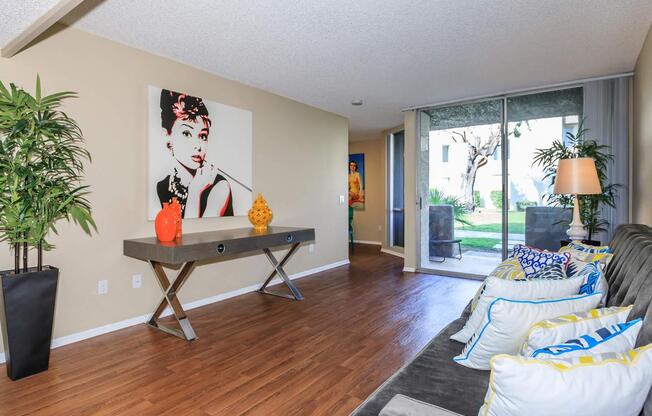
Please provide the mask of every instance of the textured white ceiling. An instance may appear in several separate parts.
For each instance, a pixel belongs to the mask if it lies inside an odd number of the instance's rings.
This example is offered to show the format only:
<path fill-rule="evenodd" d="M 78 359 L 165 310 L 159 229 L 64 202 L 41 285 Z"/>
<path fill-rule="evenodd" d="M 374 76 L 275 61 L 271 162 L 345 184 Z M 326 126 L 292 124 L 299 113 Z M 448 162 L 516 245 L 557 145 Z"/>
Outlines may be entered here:
<path fill-rule="evenodd" d="M 53 7 L 59 0 L 0 0 L 0 48 L 18 35 L 39 17 Z"/>
<path fill-rule="evenodd" d="M 401 107 L 486 94 L 632 70 L 652 19 L 652 0 L 402 0 L 313 0 L 190 0 L 88 0 L 63 21 L 75 27 L 318 107 L 349 117 L 352 136 L 368 136 L 402 122 Z M 10 0 L 0 0 L 0 9 L 23 7 Z M 351 107 L 350 101 L 357 98 L 365 100 L 362 107 Z M 9 31 L 1 21 L 0 40 Z"/>

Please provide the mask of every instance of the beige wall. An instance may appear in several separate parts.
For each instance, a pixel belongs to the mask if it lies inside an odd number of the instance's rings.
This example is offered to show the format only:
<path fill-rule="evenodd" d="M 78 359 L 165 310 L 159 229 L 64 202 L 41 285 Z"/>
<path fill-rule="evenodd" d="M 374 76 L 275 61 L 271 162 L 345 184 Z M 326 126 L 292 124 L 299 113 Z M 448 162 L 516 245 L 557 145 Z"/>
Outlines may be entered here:
<path fill-rule="evenodd" d="M 365 153 L 365 209 L 354 209 L 354 238 L 359 241 L 374 242 L 386 245 L 386 210 L 385 153 L 385 142 L 384 135 L 366 140 L 353 141 L 349 143 L 349 153 Z"/>
<path fill-rule="evenodd" d="M 633 222 L 652 225 L 652 188 L 650 184 L 652 180 L 652 27 L 647 36 L 635 68 L 634 83 L 634 111 L 633 120 L 634 124 L 633 175 L 633 186 L 632 193 L 633 207 L 632 211 L 633 217 Z"/>
<path fill-rule="evenodd" d="M 348 124 L 345 118 L 174 62 L 73 29 L 59 27 L 56 33 L 10 59 L 0 59 L 0 79 L 4 82 L 14 82 L 32 91 L 37 72 L 47 93 L 73 89 L 81 97 L 68 105 L 66 111 L 78 121 L 87 139 L 87 147 L 94 161 L 87 169 L 87 182 L 93 190 L 90 198 L 100 233 L 90 239 L 79 229 L 64 223 L 59 225 L 60 236 L 52 239 L 58 249 L 45 255 L 46 263 L 59 266 L 61 270 L 56 309 L 54 336 L 59 337 L 151 312 L 161 295 L 147 264 L 122 255 L 122 239 L 154 235 L 153 223 L 146 220 L 147 85 L 153 85 L 182 91 L 253 112 L 253 192 L 263 192 L 275 214 L 273 225 L 315 226 L 317 236 L 314 254 L 303 246 L 287 267 L 290 274 L 347 260 L 347 206 L 339 204 L 339 196 L 347 195 L 346 171 L 348 148 Z M 194 301 L 262 282 L 271 269 L 262 255 L 199 266 L 179 296 L 183 302 Z M 247 226 L 246 217 L 184 221 L 184 233 Z M 99 279 L 109 279 L 109 292 L 105 295 L 96 295 Z M 0 263 L 9 268 L 13 262 L 7 248 L 0 254 Z M 143 274 L 143 288 L 131 288 L 132 274 Z"/>

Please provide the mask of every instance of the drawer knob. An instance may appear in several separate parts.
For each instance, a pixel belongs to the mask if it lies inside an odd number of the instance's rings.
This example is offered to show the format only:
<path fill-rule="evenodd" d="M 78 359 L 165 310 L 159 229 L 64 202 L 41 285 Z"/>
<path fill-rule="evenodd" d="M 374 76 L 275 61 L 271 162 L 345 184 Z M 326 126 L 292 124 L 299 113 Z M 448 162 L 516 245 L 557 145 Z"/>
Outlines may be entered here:
<path fill-rule="evenodd" d="M 217 249 L 218 253 L 224 253 L 225 249 L 226 248 L 224 244 L 218 244 Z"/>
<path fill-rule="evenodd" d="M 286 239 L 288 243 L 292 242 L 294 240 L 294 236 L 292 234 L 288 234 L 290 235 L 287 235 Z"/>

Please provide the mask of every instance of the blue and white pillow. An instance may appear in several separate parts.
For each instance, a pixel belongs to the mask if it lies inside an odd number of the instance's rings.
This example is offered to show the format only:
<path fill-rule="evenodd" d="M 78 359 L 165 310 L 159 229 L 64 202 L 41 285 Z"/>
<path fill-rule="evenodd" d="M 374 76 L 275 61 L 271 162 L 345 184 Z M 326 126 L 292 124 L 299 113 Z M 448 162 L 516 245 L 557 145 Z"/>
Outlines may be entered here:
<path fill-rule="evenodd" d="M 607 282 L 603 271 L 599 261 L 593 261 L 595 262 L 587 263 L 574 277 L 581 276 L 584 278 L 584 282 L 580 288 L 579 294 L 590 294 L 598 292 L 601 292 L 605 295 L 601 301 L 601 305 L 605 305 L 608 292 L 608 282 Z"/>
<path fill-rule="evenodd" d="M 593 332 L 565 342 L 560 344 L 544 347 L 535 350 L 528 356 L 534 358 L 566 358 L 605 353 L 623 353 L 634 349 L 637 337 L 642 327 L 642 318 L 622 323 L 620 323 L 601 328 Z"/>
<path fill-rule="evenodd" d="M 585 282 L 580 288 L 580 293 L 591 294 L 597 291 L 601 291 L 606 292 L 606 287 L 602 285 L 606 285 L 606 279 L 602 283 L 603 277 L 603 273 L 601 268 L 599 262 L 595 262 L 589 263 L 582 268 L 577 275 L 585 277 Z"/>
<path fill-rule="evenodd" d="M 525 272 L 525 277 L 530 277 L 545 267 L 555 263 L 561 264 L 564 270 L 571 256 L 571 253 L 565 253 L 551 252 L 537 249 L 523 245 L 515 245 L 512 254 L 513 257 L 517 258 L 521 266 Z"/>

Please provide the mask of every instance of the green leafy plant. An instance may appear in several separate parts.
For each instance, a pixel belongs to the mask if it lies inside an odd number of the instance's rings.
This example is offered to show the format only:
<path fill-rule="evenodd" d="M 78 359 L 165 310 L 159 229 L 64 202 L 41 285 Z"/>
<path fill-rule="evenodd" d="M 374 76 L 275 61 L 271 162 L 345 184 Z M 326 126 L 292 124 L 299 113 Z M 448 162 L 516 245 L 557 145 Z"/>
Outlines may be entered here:
<path fill-rule="evenodd" d="M 494 206 L 498 209 L 502 209 L 503 201 L 502 191 L 500 190 L 494 190 L 490 192 L 490 198 Z"/>
<path fill-rule="evenodd" d="M 453 206 L 453 210 L 455 221 L 465 225 L 472 225 L 472 223 L 467 219 L 468 209 L 461 199 L 453 196 L 447 195 L 437 189 L 429 189 L 429 205 L 449 205 Z"/>
<path fill-rule="evenodd" d="M 30 246 L 38 249 L 38 269 L 42 270 L 42 251 L 53 249 L 53 245 L 46 240 L 50 231 L 57 233 L 55 225 L 61 219 L 73 220 L 88 234 L 97 229 L 91 214 L 91 208 L 87 198 L 88 186 L 81 185 L 84 170 L 83 163 L 91 160 L 89 152 L 82 147 L 84 140 L 81 130 L 76 122 L 60 110 L 63 101 L 77 96 L 72 92 L 61 92 L 42 97 L 40 80 L 37 76 L 35 92 L 33 96 L 23 89 L 10 84 L 8 88 L 0 81 L 0 241 L 6 241 L 15 251 L 15 272 L 18 273 L 21 243 L 23 251 L 23 271 L 27 271 L 27 253 Z"/>
<path fill-rule="evenodd" d="M 589 241 L 596 232 L 606 231 L 609 222 L 605 219 L 600 217 L 600 211 L 601 203 L 614 208 L 619 184 L 610 184 L 607 177 L 607 169 L 613 161 L 613 156 L 610 152 L 610 146 L 599 144 L 595 141 L 586 138 L 587 129 L 583 127 L 584 119 L 579 123 L 577 133 L 566 132 L 566 144 L 560 140 L 553 141 L 551 148 L 537 149 L 532 163 L 542 168 L 544 173 L 543 180 L 549 181 L 552 189 L 555 182 L 558 163 L 560 159 L 587 157 L 594 159 L 598 176 L 603 193 L 596 195 L 582 195 L 578 196 L 580 203 L 580 216 L 588 231 Z M 555 206 L 567 207 L 573 207 L 573 195 L 556 195 L 548 192 L 545 197 L 549 203 Z"/>

